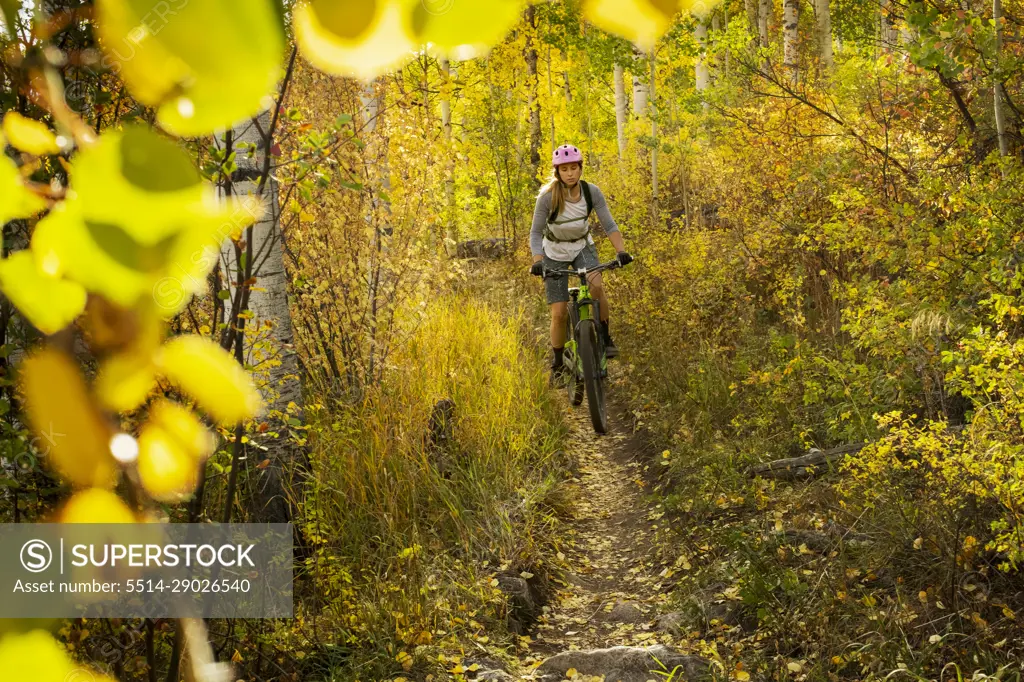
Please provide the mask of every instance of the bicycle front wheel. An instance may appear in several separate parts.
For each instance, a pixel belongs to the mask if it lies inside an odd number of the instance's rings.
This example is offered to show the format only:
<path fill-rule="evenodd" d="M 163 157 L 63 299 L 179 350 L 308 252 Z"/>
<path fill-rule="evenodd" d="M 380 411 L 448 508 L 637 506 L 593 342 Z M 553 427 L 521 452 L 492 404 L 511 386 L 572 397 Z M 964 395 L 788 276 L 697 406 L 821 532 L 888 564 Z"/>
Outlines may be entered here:
<path fill-rule="evenodd" d="M 579 406 L 584 400 L 584 385 L 582 371 L 579 359 L 579 349 L 575 334 L 577 315 L 574 305 L 570 303 L 566 320 L 566 340 L 564 356 L 564 363 L 567 371 L 566 378 L 568 396 L 572 406 Z"/>
<path fill-rule="evenodd" d="M 593 427 L 597 433 L 602 434 L 607 433 L 607 422 L 599 354 L 599 346 L 596 326 L 593 320 L 584 320 L 579 323 L 579 352 L 582 363 L 589 411 Z"/>

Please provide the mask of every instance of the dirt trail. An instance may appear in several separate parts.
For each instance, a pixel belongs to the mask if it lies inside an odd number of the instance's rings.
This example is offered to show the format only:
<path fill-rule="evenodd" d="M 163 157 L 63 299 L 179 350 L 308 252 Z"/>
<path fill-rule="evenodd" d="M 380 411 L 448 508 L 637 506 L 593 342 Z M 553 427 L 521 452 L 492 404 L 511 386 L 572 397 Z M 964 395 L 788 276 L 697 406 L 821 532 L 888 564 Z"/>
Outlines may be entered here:
<path fill-rule="evenodd" d="M 670 635 L 654 631 L 654 619 L 663 609 L 668 596 L 662 581 L 672 576 L 654 556 L 658 514 L 646 501 L 643 463 L 635 460 L 642 450 L 638 439 L 625 430 L 622 418 L 613 420 L 609 435 L 597 436 L 593 431 L 584 405 L 570 412 L 571 431 L 569 441 L 578 457 L 578 472 L 572 483 L 575 502 L 574 517 L 566 522 L 571 532 L 571 548 L 564 554 L 573 571 L 546 608 L 535 629 L 529 655 L 522 660 L 524 670 L 552 655 L 564 651 L 603 648 L 621 645 L 644 646 L 662 643 L 677 644 Z"/>

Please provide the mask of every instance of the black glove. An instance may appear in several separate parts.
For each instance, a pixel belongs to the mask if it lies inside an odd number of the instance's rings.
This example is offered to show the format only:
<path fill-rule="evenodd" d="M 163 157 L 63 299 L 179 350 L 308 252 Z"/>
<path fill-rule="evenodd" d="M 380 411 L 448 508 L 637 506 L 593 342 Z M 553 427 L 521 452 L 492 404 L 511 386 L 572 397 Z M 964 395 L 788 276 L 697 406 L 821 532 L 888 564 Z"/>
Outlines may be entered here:
<path fill-rule="evenodd" d="M 543 271 L 544 267 L 543 261 L 537 261 L 532 264 L 530 271 L 531 275 L 539 277 L 543 275 Z"/>
<path fill-rule="evenodd" d="M 623 267 L 634 261 L 632 256 L 628 253 L 624 251 L 620 251 L 622 252 L 618 252 L 617 257 L 620 267 Z"/>

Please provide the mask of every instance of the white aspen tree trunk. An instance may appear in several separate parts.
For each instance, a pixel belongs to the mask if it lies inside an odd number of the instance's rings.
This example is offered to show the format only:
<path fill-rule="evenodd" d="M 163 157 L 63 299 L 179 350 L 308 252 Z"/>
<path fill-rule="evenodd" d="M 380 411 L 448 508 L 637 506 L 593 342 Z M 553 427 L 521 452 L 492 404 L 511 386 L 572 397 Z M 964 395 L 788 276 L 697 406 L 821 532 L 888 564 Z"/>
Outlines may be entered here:
<path fill-rule="evenodd" d="M 994 112 L 1000 153 L 1000 157 L 1006 157 L 1009 153 L 1004 112 L 1003 107 L 1002 79 L 999 67 L 999 61 L 1002 51 L 1002 5 L 1001 0 L 993 0 L 993 12 L 996 41 L 996 66 L 993 78 L 994 83 L 993 88 Z M 1005 169 L 1003 173 L 1005 178 Z"/>
<path fill-rule="evenodd" d="M 710 38 L 712 43 L 716 40 L 721 30 L 721 20 L 717 11 L 711 16 L 711 32 L 709 36 L 705 27 L 705 43 L 703 47 L 704 57 L 706 61 L 708 57 L 708 38 Z M 720 74 L 717 68 L 712 68 L 709 64 L 709 69 L 711 69 L 711 77 L 715 82 L 720 78 Z M 717 63 L 713 66 L 717 67 Z"/>
<path fill-rule="evenodd" d="M 222 249 L 221 265 L 232 302 L 238 293 L 237 286 L 248 268 L 257 283 L 249 288 L 247 308 L 253 315 L 245 324 L 245 334 L 235 342 L 243 345 L 251 332 L 255 334 L 255 341 L 268 346 L 268 357 L 259 359 L 268 363 L 267 384 L 262 393 L 270 412 L 276 410 L 286 415 L 289 403 L 303 404 L 301 385 L 293 378 L 299 375 L 298 361 L 293 348 L 293 335 L 288 298 L 288 279 L 284 263 L 284 248 L 281 230 L 278 185 L 271 172 L 264 182 L 262 193 L 267 213 L 252 226 L 248 252 L 242 251 L 246 261 L 237 260 L 234 245 L 230 243 Z M 260 454 L 260 459 L 269 459 L 270 463 L 256 477 L 254 494 L 250 502 L 254 521 L 285 522 L 290 516 L 285 481 L 287 465 L 295 460 L 295 450 L 285 435 L 286 428 L 274 428 L 282 432 L 281 437 L 260 443 L 268 449 Z M 237 151 L 241 145 L 255 144 L 255 153 L 252 157 L 240 151 L 236 155 L 237 172 L 232 188 L 237 196 L 257 195 L 270 146 L 274 144 L 271 132 L 272 112 L 264 111 L 256 117 L 238 124 L 232 130 L 232 146 Z M 248 355 L 249 347 L 242 350 Z"/>
<path fill-rule="evenodd" d="M 446 201 L 444 247 L 446 254 L 452 255 L 457 244 L 457 232 L 455 222 L 455 205 L 454 156 L 452 148 L 452 117 L 450 96 L 445 88 L 440 105 L 442 130 L 447 148 L 447 163 L 448 169 L 445 180 L 445 197 Z M 454 72 L 447 58 L 442 58 L 440 64 L 443 77 L 443 85 L 447 85 L 452 79 Z"/>
<path fill-rule="evenodd" d="M 651 119 L 651 127 L 653 143 L 651 158 L 652 180 L 652 206 L 653 216 L 657 221 L 658 211 L 658 196 L 659 190 L 658 167 L 658 150 L 659 142 L 658 137 L 656 95 L 655 85 L 656 79 L 656 53 L 653 47 L 650 53 L 650 79 L 649 88 L 650 100 L 649 111 Z"/>
<path fill-rule="evenodd" d="M 647 112 L 649 93 L 648 84 L 638 75 L 647 70 L 647 65 L 643 63 L 643 59 L 646 55 L 638 52 L 634 52 L 633 69 L 633 115 L 638 118 L 644 116 Z"/>
<path fill-rule="evenodd" d="M 694 30 L 695 37 L 700 49 L 695 66 L 695 75 L 696 89 L 698 93 L 703 93 L 708 89 L 710 82 L 710 71 L 707 64 L 707 25 L 704 20 L 698 20 Z M 706 112 L 708 105 L 705 101 L 704 106 Z"/>
<path fill-rule="evenodd" d="M 820 64 L 823 70 L 828 71 L 834 67 L 834 51 L 832 39 L 831 17 L 829 0 L 815 0 L 816 35 L 818 43 Z"/>
<path fill-rule="evenodd" d="M 769 46 L 769 22 L 772 11 L 772 5 L 771 0 L 758 0 L 758 13 L 757 17 L 758 33 L 758 47 L 766 50 Z M 770 70 L 770 60 L 766 55 L 761 65 L 762 71 L 766 73 Z"/>
<path fill-rule="evenodd" d="M 648 104 L 648 86 L 639 77 L 634 75 L 633 80 L 633 115 L 638 118 L 643 116 L 646 112 Z"/>
<path fill-rule="evenodd" d="M 619 64 L 615 64 L 614 69 L 614 97 L 618 151 L 619 161 L 621 162 L 624 158 L 626 146 L 625 132 L 626 114 L 627 104 L 625 91 L 624 74 L 624 67 Z"/>
<path fill-rule="evenodd" d="M 564 95 L 566 104 L 570 105 L 572 101 L 572 94 L 570 84 L 568 64 L 565 52 L 560 49 L 559 53 L 561 57 L 561 63 L 566 70 L 562 71 Z"/>
<path fill-rule="evenodd" d="M 766 49 L 769 45 L 769 35 L 768 30 L 772 7 L 771 0 L 759 0 L 757 21 L 759 46 Z"/>
<path fill-rule="evenodd" d="M 895 18 L 893 14 L 894 8 L 891 0 L 882 0 L 880 7 L 879 19 L 880 31 L 880 41 L 883 51 L 890 52 L 898 43 L 897 32 L 895 26 Z"/>
<path fill-rule="evenodd" d="M 550 107 L 549 115 L 550 119 L 550 129 L 551 147 L 550 151 L 552 154 L 557 146 L 556 138 L 555 119 L 552 76 L 552 69 L 551 46 L 549 44 L 546 59 L 547 65 L 547 82 Z"/>
<path fill-rule="evenodd" d="M 756 35 L 758 28 L 758 9 L 757 0 L 744 0 L 744 8 L 747 19 L 748 29 L 751 35 Z"/>
<path fill-rule="evenodd" d="M 792 82 L 796 82 L 798 78 L 799 55 L 798 50 L 798 31 L 800 7 L 799 0 L 783 0 L 783 11 L 784 65 L 789 77 Z"/>
<path fill-rule="evenodd" d="M 452 138 L 451 113 L 451 102 L 449 96 L 443 95 L 440 103 L 441 123 L 446 142 L 450 143 Z M 449 60 L 443 57 L 440 61 L 440 65 L 445 83 L 450 80 L 452 76 L 452 71 Z"/>
<path fill-rule="evenodd" d="M 534 5 L 528 5 L 524 13 L 527 35 L 525 51 L 525 58 L 527 63 L 529 95 L 528 107 L 529 111 L 530 135 L 529 143 L 531 168 L 536 172 L 540 165 L 541 128 L 540 105 L 538 99 L 538 93 L 540 86 L 538 67 L 538 55 L 535 37 L 533 33 L 536 26 Z"/>
<path fill-rule="evenodd" d="M 375 381 L 377 357 L 377 331 L 378 315 L 381 304 L 379 292 L 383 271 L 382 255 L 386 250 L 383 238 L 392 230 L 384 217 L 390 213 L 390 207 L 387 202 L 382 203 L 373 181 L 379 177 L 380 186 L 387 194 L 391 193 L 387 143 L 377 134 L 383 100 L 377 86 L 381 78 L 366 84 L 360 94 L 361 111 L 366 145 L 364 151 L 365 174 L 369 182 L 371 194 L 370 206 L 365 220 L 372 226 L 371 254 L 368 269 L 368 308 L 370 348 L 364 378 L 367 383 Z M 380 208 L 384 209 L 385 216 L 380 215 Z"/>

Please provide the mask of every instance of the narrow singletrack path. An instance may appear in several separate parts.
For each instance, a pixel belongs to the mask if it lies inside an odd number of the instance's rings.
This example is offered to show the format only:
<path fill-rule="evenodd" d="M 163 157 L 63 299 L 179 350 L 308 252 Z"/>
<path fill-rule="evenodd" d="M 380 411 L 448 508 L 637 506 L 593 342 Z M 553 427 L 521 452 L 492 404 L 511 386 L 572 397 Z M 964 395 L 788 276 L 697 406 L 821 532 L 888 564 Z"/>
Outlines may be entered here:
<path fill-rule="evenodd" d="M 571 570 L 536 625 L 529 653 L 522 660 L 524 673 L 549 656 L 565 651 L 599 649 L 622 645 L 645 646 L 661 643 L 679 647 L 679 643 L 671 635 L 655 631 L 654 621 L 669 596 L 663 584 L 674 572 L 655 556 L 659 514 L 645 498 L 645 476 L 641 442 L 626 429 L 623 419 L 611 419 L 609 433 L 603 437 L 593 433 L 585 406 L 568 408 L 571 430 L 568 440 L 577 456 L 578 468 L 569 490 L 575 502 L 573 516 L 565 522 L 570 532 L 570 546 L 563 555 Z"/>

